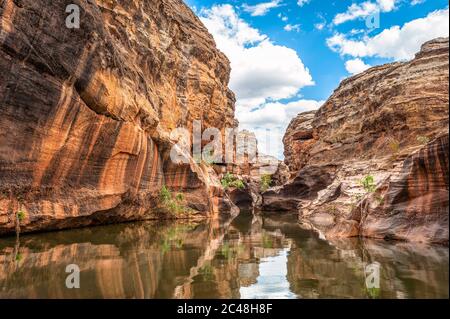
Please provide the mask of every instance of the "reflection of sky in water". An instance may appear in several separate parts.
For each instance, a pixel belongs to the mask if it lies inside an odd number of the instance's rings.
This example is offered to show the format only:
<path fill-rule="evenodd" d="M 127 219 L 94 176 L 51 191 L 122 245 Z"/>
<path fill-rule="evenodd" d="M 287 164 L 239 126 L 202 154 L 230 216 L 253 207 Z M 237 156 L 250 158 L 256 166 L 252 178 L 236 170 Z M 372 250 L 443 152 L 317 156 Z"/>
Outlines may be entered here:
<path fill-rule="evenodd" d="M 259 275 L 256 283 L 248 287 L 241 287 L 240 292 L 241 298 L 246 299 L 295 299 L 296 295 L 290 291 L 290 286 L 286 276 L 287 276 L 287 256 L 289 249 L 287 248 L 280 251 L 279 255 L 272 257 L 261 258 L 259 266 Z"/>
<path fill-rule="evenodd" d="M 422 245 L 418 244 L 355 239 L 343 239 L 329 243 L 318 238 L 317 234 L 298 226 L 297 220 L 256 217 L 252 215 L 239 215 L 231 226 L 206 223 L 169 223 L 150 222 L 114 225 L 21 236 L 18 242 L 15 237 L 0 239 L 0 298 L 204 298 L 281 298 L 448 298 L 448 247 Z M 375 261 L 380 262 L 380 289 L 367 289 L 365 283 L 364 266 Z M 81 289 L 67 289 L 65 285 L 67 264 L 78 264 L 81 270 Z"/>

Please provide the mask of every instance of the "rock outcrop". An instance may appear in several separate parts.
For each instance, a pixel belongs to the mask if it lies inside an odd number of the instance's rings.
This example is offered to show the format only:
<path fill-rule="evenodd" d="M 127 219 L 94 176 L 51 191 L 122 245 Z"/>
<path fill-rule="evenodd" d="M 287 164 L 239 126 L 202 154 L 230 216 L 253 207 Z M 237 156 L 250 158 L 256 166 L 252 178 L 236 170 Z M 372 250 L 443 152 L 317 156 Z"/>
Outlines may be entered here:
<path fill-rule="evenodd" d="M 426 43 L 412 61 L 378 66 L 343 81 L 326 103 L 315 113 L 300 114 L 290 125 L 285 137 L 286 161 L 291 171 L 291 180 L 282 187 L 274 189 L 265 194 L 263 209 L 268 210 L 298 210 L 301 222 L 310 224 L 329 238 L 359 236 L 441 243 L 448 243 L 448 210 L 449 206 L 448 161 L 448 135 L 449 113 L 448 104 L 449 50 L 448 39 L 441 38 Z"/>
<path fill-rule="evenodd" d="M 296 175 L 300 169 L 306 165 L 308 161 L 310 148 L 314 145 L 313 129 L 312 125 L 316 112 L 316 111 L 307 112 L 301 113 L 291 121 L 286 131 L 283 141 L 285 148 L 284 153 L 285 161 L 289 168 L 292 178 Z"/>
<path fill-rule="evenodd" d="M 401 167 L 401 171 L 380 184 L 377 191 L 366 199 L 365 210 L 356 210 L 356 214 L 352 217 L 360 223 L 360 235 L 371 237 L 384 237 L 398 239 L 407 239 L 411 238 L 422 241 L 444 242 L 448 240 L 449 174 L 449 142 L 448 133 L 437 138 L 432 142 L 406 158 Z"/>
<path fill-rule="evenodd" d="M 248 211 L 252 211 L 259 208 L 262 203 L 262 198 L 261 193 L 265 192 L 269 187 L 283 185 L 288 179 L 288 168 L 283 161 L 271 156 L 260 153 L 258 149 L 258 143 L 255 133 L 245 130 L 241 130 L 237 135 L 237 144 L 236 148 L 235 159 L 233 163 L 222 165 L 215 165 L 216 172 L 222 177 L 226 174 L 231 174 L 242 181 L 244 185 L 243 189 L 236 188 L 232 188 L 228 190 L 232 203 L 236 204 L 241 210 Z"/>
<path fill-rule="evenodd" d="M 203 128 L 214 127 L 221 129 L 237 126 L 234 117 L 234 95 L 228 88 L 230 68 L 228 59 L 215 48 L 214 40 L 200 21 L 181 0 L 126 1 L 122 0 L 70 1 L 80 8 L 80 28 L 70 29 L 66 27 L 66 7 L 69 3 L 63 0 L 5 0 L 0 3 L 0 234 L 13 233 L 19 219 L 16 215 L 20 210 L 20 227 L 22 232 L 76 227 L 94 224 L 161 217 L 154 208 L 162 185 L 184 193 L 189 206 L 204 216 L 231 209 L 230 203 L 222 199 L 220 184 L 212 169 L 195 163 L 190 156 L 187 164 L 175 164 L 170 159 L 170 152 L 176 140 L 170 138 L 170 131 L 181 126 L 191 130 L 193 120 L 201 120 Z"/>

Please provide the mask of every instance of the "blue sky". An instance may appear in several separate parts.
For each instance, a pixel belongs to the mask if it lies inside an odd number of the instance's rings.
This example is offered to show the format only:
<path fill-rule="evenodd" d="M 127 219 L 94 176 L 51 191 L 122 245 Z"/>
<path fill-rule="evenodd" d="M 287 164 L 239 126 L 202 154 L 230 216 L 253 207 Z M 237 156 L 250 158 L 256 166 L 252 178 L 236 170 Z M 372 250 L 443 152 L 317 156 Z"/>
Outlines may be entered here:
<path fill-rule="evenodd" d="M 238 97 L 236 115 L 243 128 L 255 131 L 263 152 L 282 158 L 281 138 L 291 118 L 300 112 L 318 108 L 338 86 L 342 79 L 362 71 L 369 67 L 389 62 L 411 59 L 423 42 L 439 36 L 448 36 L 448 1 L 440 0 L 280 0 L 184 0 L 199 16 L 213 35 L 219 48 L 230 58 L 233 69 L 230 86 Z"/>

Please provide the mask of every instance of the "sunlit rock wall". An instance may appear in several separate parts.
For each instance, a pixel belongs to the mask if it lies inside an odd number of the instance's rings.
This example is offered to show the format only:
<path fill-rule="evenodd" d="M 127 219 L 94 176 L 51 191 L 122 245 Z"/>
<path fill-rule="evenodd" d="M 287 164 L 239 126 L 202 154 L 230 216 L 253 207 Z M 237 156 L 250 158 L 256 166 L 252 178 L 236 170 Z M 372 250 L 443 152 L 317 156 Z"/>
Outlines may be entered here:
<path fill-rule="evenodd" d="M 233 94 L 228 88 L 230 68 L 228 59 L 216 49 L 213 39 L 201 22 L 181 0 L 124 1 L 36 0 L 15 1 L 7 0 L 0 3 L 0 234 L 14 232 L 16 211 L 26 211 L 26 217 L 21 222 L 21 232 L 157 217 L 153 209 L 158 191 L 163 184 L 186 193 L 189 204 L 204 215 L 217 212 L 221 199 L 218 181 L 207 168 L 195 164 L 171 165 L 169 154 L 174 141 L 169 138 L 171 130 L 181 126 L 191 130 L 193 119 L 201 120 L 203 127 L 235 127 Z M 71 3 L 78 4 L 81 13 L 80 29 L 66 28 L 66 6 Z"/>
<path fill-rule="evenodd" d="M 284 137 L 286 162 L 291 172 L 291 180 L 281 188 L 265 193 L 263 208 L 267 210 L 293 210 L 299 212 L 301 221 L 310 223 L 329 238 L 335 237 L 364 236 L 428 242 L 448 243 L 448 149 L 449 99 L 448 38 L 439 38 L 424 44 L 420 51 L 412 61 L 378 66 L 343 81 L 324 105 L 315 113 L 303 113 L 292 121 Z M 374 180 L 365 188 L 362 180 Z"/>

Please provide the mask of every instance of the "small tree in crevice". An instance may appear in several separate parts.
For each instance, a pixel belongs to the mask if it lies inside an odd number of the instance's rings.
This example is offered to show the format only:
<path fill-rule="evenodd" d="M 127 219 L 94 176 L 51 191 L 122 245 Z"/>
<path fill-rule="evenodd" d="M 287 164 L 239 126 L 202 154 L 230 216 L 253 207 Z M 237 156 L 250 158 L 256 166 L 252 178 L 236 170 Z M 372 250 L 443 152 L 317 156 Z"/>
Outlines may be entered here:
<path fill-rule="evenodd" d="M 273 182 L 272 177 L 270 174 L 264 174 L 266 175 L 262 175 L 261 180 L 261 191 L 264 192 L 268 190 L 272 185 Z"/>
<path fill-rule="evenodd" d="M 360 182 L 363 187 L 365 191 L 365 194 L 361 197 L 360 206 L 361 222 L 363 221 L 363 217 L 364 219 L 368 215 L 363 213 L 367 211 L 367 207 L 368 203 L 365 199 L 367 195 L 375 192 L 376 188 L 375 178 L 371 175 L 366 175 Z M 363 207 L 364 202 L 365 206 Z"/>
<path fill-rule="evenodd" d="M 362 187 L 363 185 L 365 192 L 366 190 L 366 194 L 368 193 L 372 193 L 374 192 L 376 187 L 374 177 L 371 175 L 366 175 L 361 181 Z"/>

